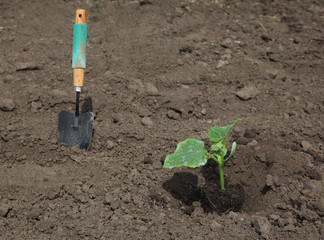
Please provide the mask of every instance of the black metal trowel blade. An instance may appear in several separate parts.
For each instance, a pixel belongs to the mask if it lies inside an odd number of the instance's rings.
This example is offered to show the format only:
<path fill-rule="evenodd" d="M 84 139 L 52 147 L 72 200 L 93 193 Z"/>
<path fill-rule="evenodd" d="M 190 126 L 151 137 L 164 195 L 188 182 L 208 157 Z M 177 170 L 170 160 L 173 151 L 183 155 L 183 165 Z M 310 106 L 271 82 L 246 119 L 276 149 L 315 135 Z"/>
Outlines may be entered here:
<path fill-rule="evenodd" d="M 79 148 L 82 149 L 90 150 L 93 130 L 93 113 L 89 112 L 83 113 L 78 116 L 78 125 L 79 126 L 75 127 L 75 114 L 65 111 L 60 111 L 58 117 L 58 142 L 63 142 L 67 143 L 71 146 L 79 145 Z"/>

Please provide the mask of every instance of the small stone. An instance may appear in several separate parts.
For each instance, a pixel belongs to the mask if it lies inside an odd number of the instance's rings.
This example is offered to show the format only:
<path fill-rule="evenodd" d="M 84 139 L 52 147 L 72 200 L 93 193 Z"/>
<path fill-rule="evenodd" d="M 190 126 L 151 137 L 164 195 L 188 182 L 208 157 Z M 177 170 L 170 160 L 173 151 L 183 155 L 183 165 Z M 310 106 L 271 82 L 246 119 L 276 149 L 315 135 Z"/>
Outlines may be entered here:
<path fill-rule="evenodd" d="M 279 221 L 277 220 L 281 217 L 280 216 L 275 214 L 271 214 L 269 217 L 270 219 L 274 221 Z"/>
<path fill-rule="evenodd" d="M 284 119 L 289 119 L 290 117 L 288 113 L 284 112 L 283 115 Z"/>
<path fill-rule="evenodd" d="M 33 113 L 34 111 L 34 113 L 41 109 L 42 105 L 43 104 L 39 101 L 36 101 L 31 103 L 31 109 Z"/>
<path fill-rule="evenodd" d="M 148 93 L 148 94 L 153 95 L 158 95 L 159 93 L 159 91 L 157 87 L 152 83 L 146 83 L 146 89 Z"/>
<path fill-rule="evenodd" d="M 111 194 L 107 193 L 105 196 L 104 203 L 106 205 L 110 205 L 111 204 L 113 200 L 113 196 Z"/>
<path fill-rule="evenodd" d="M 262 151 L 257 151 L 255 154 L 255 159 L 260 162 L 263 163 L 267 163 L 268 161 L 266 153 Z"/>
<path fill-rule="evenodd" d="M 145 226 L 138 226 L 138 230 L 143 232 L 147 230 L 148 228 Z"/>
<path fill-rule="evenodd" d="M 274 79 L 276 78 L 279 72 L 277 69 L 266 69 L 266 72 L 269 78 Z"/>
<path fill-rule="evenodd" d="M 124 203 L 126 203 L 127 204 L 131 202 L 131 194 L 128 192 L 123 198 Z"/>
<path fill-rule="evenodd" d="M 3 203 L 0 203 L 0 216 L 5 218 L 5 216 L 6 218 L 9 212 L 12 208 L 7 204 Z"/>
<path fill-rule="evenodd" d="M 181 119 L 181 113 L 180 113 L 177 111 L 172 110 L 170 109 L 167 114 L 166 116 L 170 119 L 174 120 L 178 120 Z"/>
<path fill-rule="evenodd" d="M 255 230 L 258 234 L 264 236 L 264 237 L 268 236 L 268 235 L 270 231 L 271 225 L 267 218 L 262 216 L 254 216 L 252 217 L 252 221 L 251 223 Z"/>
<path fill-rule="evenodd" d="M 109 150 L 113 149 L 116 145 L 113 141 L 109 140 L 107 142 L 107 149 Z"/>
<path fill-rule="evenodd" d="M 197 64 L 198 65 L 204 67 L 208 67 L 208 64 L 207 63 L 202 61 L 198 61 Z"/>
<path fill-rule="evenodd" d="M 179 59 L 178 58 L 177 63 L 179 66 L 183 66 L 184 64 L 183 60 Z"/>
<path fill-rule="evenodd" d="M 30 219 L 38 219 L 38 217 L 42 214 L 42 210 L 39 208 L 34 207 L 34 208 L 30 210 L 27 214 L 27 217 Z"/>
<path fill-rule="evenodd" d="M 13 111 L 15 108 L 15 104 L 13 100 L 11 99 L 3 99 L 1 100 L 0 101 L 0 109 L 3 111 Z"/>
<path fill-rule="evenodd" d="M 304 150 L 304 151 L 308 152 L 306 151 L 313 150 L 313 146 L 308 142 L 304 140 L 301 142 L 301 145 Z"/>
<path fill-rule="evenodd" d="M 254 147 L 258 145 L 258 144 L 257 140 L 253 139 L 251 143 L 250 141 L 247 145 L 249 147 Z"/>
<path fill-rule="evenodd" d="M 218 65 L 217 63 L 216 69 L 219 69 L 228 64 L 228 62 L 223 60 L 219 60 Z"/>
<path fill-rule="evenodd" d="M 266 177 L 266 186 L 271 187 L 273 186 L 273 179 L 272 175 L 268 174 Z"/>
<path fill-rule="evenodd" d="M 40 68 L 40 67 L 37 63 L 33 62 L 21 62 L 23 63 L 18 63 L 16 66 L 16 71 L 22 71 L 35 70 L 39 70 Z"/>
<path fill-rule="evenodd" d="M 301 42 L 301 38 L 297 37 L 292 41 L 296 44 L 297 44 Z"/>
<path fill-rule="evenodd" d="M 153 124 L 152 119 L 151 121 L 150 117 L 145 117 L 143 118 L 142 118 L 141 122 L 144 126 L 151 127 Z"/>
<path fill-rule="evenodd" d="M 295 226 L 291 224 L 289 224 L 283 228 L 285 232 L 286 231 L 292 232 L 296 230 Z"/>
<path fill-rule="evenodd" d="M 220 43 L 221 46 L 225 48 L 228 48 L 232 47 L 233 44 L 231 39 L 229 38 L 226 39 Z"/>
<path fill-rule="evenodd" d="M 236 92 L 236 96 L 240 99 L 245 101 L 256 97 L 256 96 L 259 92 L 259 90 L 253 86 L 248 86 L 250 87 L 245 87 L 240 90 Z"/>
<path fill-rule="evenodd" d="M 239 214 L 236 212 L 231 211 L 228 213 L 228 217 L 236 222 L 238 222 Z"/>

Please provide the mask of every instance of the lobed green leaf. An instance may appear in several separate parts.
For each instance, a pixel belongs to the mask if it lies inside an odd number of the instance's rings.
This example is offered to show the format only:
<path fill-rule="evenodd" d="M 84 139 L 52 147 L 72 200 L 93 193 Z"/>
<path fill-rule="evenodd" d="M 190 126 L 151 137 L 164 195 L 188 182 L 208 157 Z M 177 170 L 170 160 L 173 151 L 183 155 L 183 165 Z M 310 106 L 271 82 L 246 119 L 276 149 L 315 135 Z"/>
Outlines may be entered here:
<path fill-rule="evenodd" d="M 211 128 L 207 135 L 210 139 L 210 141 L 214 143 L 219 143 L 217 142 L 223 141 L 225 142 L 228 135 L 231 130 L 241 119 L 239 117 L 233 124 L 223 127 L 217 126 L 217 125 Z"/>
<path fill-rule="evenodd" d="M 208 156 L 207 157 L 207 152 L 204 148 L 204 143 L 205 142 L 194 139 L 186 139 L 186 140 L 179 143 L 174 153 L 166 157 L 163 167 L 166 168 L 183 167 L 183 166 L 195 168 L 206 164 Z"/>

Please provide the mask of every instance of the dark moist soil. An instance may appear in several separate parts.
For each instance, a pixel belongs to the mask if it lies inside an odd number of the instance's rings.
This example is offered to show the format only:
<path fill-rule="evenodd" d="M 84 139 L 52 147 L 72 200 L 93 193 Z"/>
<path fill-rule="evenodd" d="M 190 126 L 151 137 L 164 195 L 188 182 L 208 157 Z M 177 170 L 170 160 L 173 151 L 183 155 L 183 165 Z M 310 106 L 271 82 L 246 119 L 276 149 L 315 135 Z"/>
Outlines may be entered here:
<path fill-rule="evenodd" d="M 219 186 L 215 185 L 210 182 L 206 182 L 206 184 L 202 187 L 201 198 L 201 203 L 203 208 L 206 213 L 214 212 L 214 211 L 221 215 L 225 213 L 229 213 L 230 211 L 237 212 L 241 211 L 245 198 L 244 188 L 239 184 L 235 185 L 228 185 L 225 190 L 221 190 Z"/>
<path fill-rule="evenodd" d="M 92 1 L 33 1 L 1 0 L 0 8 L 0 239 L 274 239 L 321 239 L 324 234 L 324 194 L 323 185 L 324 163 L 324 59 L 324 1 L 229 1 L 225 0 L 157 1 Z M 190 137 L 208 142 L 206 134 L 213 125 L 230 125 L 238 117 L 243 119 L 232 131 L 227 143 L 237 142 L 237 152 L 224 167 L 226 185 L 241 185 L 245 194 L 245 200 L 239 212 L 227 211 L 221 215 L 216 212 L 205 213 L 200 191 L 208 181 L 219 187 L 217 167 L 212 163 L 198 169 L 180 168 L 163 170 L 161 160 L 174 151 L 178 142 Z M 87 9 L 88 41 L 85 84 L 81 97 L 84 112 L 92 111 L 94 115 L 94 132 L 91 152 L 57 143 L 57 119 L 59 110 L 74 112 L 75 95 L 73 91 L 71 62 L 72 48 L 72 27 L 77 7 Z"/>

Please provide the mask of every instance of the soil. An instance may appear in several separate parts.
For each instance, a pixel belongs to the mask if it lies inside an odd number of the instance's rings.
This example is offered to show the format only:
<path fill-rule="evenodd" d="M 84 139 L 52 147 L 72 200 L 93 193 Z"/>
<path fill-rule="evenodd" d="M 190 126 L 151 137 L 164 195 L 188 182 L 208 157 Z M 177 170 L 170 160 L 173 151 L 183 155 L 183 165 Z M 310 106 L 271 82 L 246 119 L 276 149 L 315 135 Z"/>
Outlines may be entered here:
<path fill-rule="evenodd" d="M 219 186 L 213 184 L 207 181 L 202 188 L 200 200 L 201 204 L 204 209 L 206 213 L 208 213 L 216 211 L 219 215 L 226 213 L 231 212 L 229 211 L 237 212 L 241 211 L 245 200 L 245 195 L 243 187 L 239 184 L 235 185 L 231 185 L 227 186 L 225 191 L 220 189 Z"/>
<path fill-rule="evenodd" d="M 0 4 L 0 72 L 0 233 L 1 239 L 271 239 L 322 239 L 324 234 L 324 191 L 323 187 L 324 163 L 324 68 L 324 1 L 263 1 L 188 0 L 132 1 L 89 0 L 85 1 L 32 1 L 2 0 Z M 196 169 L 183 168 L 163 169 L 161 161 L 175 150 L 177 143 L 190 137 L 209 142 L 206 134 L 213 125 L 229 125 L 238 117 L 243 119 L 233 130 L 228 141 L 238 143 L 236 154 L 224 167 L 225 180 L 228 185 L 241 185 L 246 196 L 240 212 L 230 211 L 220 215 L 215 212 L 205 213 L 200 200 L 200 189 L 208 181 L 217 182 L 217 168 L 212 164 Z M 72 85 L 71 57 L 72 53 L 72 27 L 76 8 L 86 8 L 88 29 L 87 68 L 81 102 L 92 102 L 92 110 L 95 116 L 91 152 L 57 142 L 57 119 L 59 110 L 74 111 L 75 94 Z"/>

